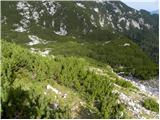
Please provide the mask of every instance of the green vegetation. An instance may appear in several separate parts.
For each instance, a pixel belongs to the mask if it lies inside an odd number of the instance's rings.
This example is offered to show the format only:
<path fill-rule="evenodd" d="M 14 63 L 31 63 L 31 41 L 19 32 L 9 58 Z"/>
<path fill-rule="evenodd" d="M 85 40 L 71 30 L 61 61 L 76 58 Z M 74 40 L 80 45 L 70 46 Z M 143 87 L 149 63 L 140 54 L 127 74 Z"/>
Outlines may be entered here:
<path fill-rule="evenodd" d="M 137 88 L 135 87 L 130 83 L 132 82 L 122 80 L 120 79 L 116 79 L 115 83 L 120 86 L 124 87 L 125 88 Z"/>
<path fill-rule="evenodd" d="M 143 103 L 143 106 L 147 109 L 151 110 L 155 112 L 159 112 L 159 104 L 152 98 L 146 98 Z"/>
<path fill-rule="evenodd" d="M 119 72 L 125 72 L 125 74 L 129 74 L 130 73 L 135 76 L 141 79 L 148 79 L 153 77 L 157 75 L 158 70 L 158 66 L 149 59 L 139 48 L 137 48 L 139 47 L 129 40 L 125 38 L 121 37 L 118 40 L 117 37 L 110 39 L 111 38 L 99 40 L 100 39 L 95 40 L 91 38 L 87 38 L 88 40 L 85 38 L 81 39 L 76 39 L 74 40 L 68 37 L 64 40 L 66 41 L 60 42 L 58 41 L 51 46 L 50 44 L 50 47 L 54 49 L 53 50 L 51 54 L 55 54 L 57 55 L 59 54 L 67 56 L 79 56 L 83 57 L 85 56 L 96 60 L 101 62 L 105 64 L 106 63 L 110 64 L 114 69 L 114 71 Z M 130 44 L 130 46 L 125 47 L 123 46 L 126 42 Z M 112 38 L 112 34 L 108 35 L 103 35 L 103 37 L 107 36 L 107 37 L 111 36 Z M 111 41 L 107 44 L 105 44 L 106 41 Z M 121 65 L 122 67 L 123 65 L 123 69 L 119 69 Z M 98 33 L 97 36 L 99 36 Z"/>
<path fill-rule="evenodd" d="M 46 86 L 47 82 L 53 83 L 49 77 L 49 73 L 46 71 L 49 70 L 46 65 L 47 60 L 46 59 L 42 59 L 42 61 L 40 56 L 35 56 L 31 54 L 27 51 L 15 45 L 12 45 L 8 43 L 2 42 L 2 74 L 1 72 L 2 80 L 2 93 L 1 97 L 2 105 L 2 118 L 68 118 L 69 116 L 68 111 L 69 113 L 69 109 L 66 103 L 66 106 L 62 106 L 60 105 L 58 109 L 54 110 L 48 106 L 54 103 L 53 99 L 53 95 L 50 99 L 50 97 L 46 97 L 43 93 Z M 48 74 L 48 78 L 47 75 Z"/>
<path fill-rule="evenodd" d="M 101 31 L 101 29 L 112 29 L 111 24 L 108 25 L 108 17 L 104 17 L 105 21 L 104 27 L 101 27 L 99 21 L 101 16 L 102 19 L 104 15 L 105 16 L 112 15 L 112 24 L 115 26 L 114 31 L 124 35 L 128 38 L 129 38 L 133 41 L 138 44 L 140 48 L 155 61 L 158 63 L 158 48 L 159 50 L 158 43 L 158 29 L 159 31 L 158 24 L 159 19 L 158 15 L 152 15 L 148 12 L 144 10 L 136 11 L 132 8 L 129 7 L 122 2 L 120 1 L 113 1 L 111 2 L 112 4 L 108 3 L 103 4 L 89 1 L 89 2 L 85 1 L 81 1 L 81 2 L 86 8 L 84 9 L 76 5 L 76 2 L 62 1 L 58 1 L 58 2 L 61 6 L 54 15 L 54 16 L 48 14 L 44 8 L 44 7 L 41 2 L 27 2 L 36 9 L 37 12 L 39 12 L 43 9 L 44 9 L 44 13 L 40 18 L 38 24 L 32 19 L 28 21 L 31 21 L 28 25 L 30 35 L 31 34 L 36 34 L 41 32 L 39 31 L 43 31 L 40 36 L 44 36 L 44 39 L 47 39 L 48 37 L 54 35 L 53 30 L 57 31 L 58 30 L 61 23 L 64 23 L 66 26 L 68 35 L 80 36 L 85 34 L 85 32 L 88 33 L 91 31 Z M 23 33 L 19 33 L 13 32 L 14 28 L 13 24 L 21 24 L 20 22 L 22 18 L 23 17 L 19 14 L 20 10 L 17 10 L 16 7 L 17 2 L 15 1 L 2 1 L 2 19 L 5 15 L 7 17 L 7 21 L 6 19 L 7 24 L 2 23 L 2 33 L 5 37 L 5 39 L 11 39 L 12 37 L 12 40 L 18 42 L 16 43 L 21 43 L 24 39 L 25 37 Z M 130 24 L 129 29 L 126 29 L 126 20 L 119 22 L 118 23 L 119 16 L 126 18 L 130 21 L 131 20 L 135 21 L 139 23 L 138 20 L 141 19 L 145 21 L 144 23 L 140 24 L 140 29 L 136 29 L 138 28 L 131 25 Z M 114 3 L 122 12 L 124 14 L 116 13 L 112 10 L 114 9 L 113 5 Z M 94 21 L 90 18 L 92 14 L 94 18 L 95 25 L 93 25 L 91 21 Z M 102 39 L 103 37 L 103 33 L 99 32 L 98 38 L 97 41 L 101 35 Z M 99 14 L 97 14 L 94 10 L 94 8 L 98 8 L 99 12 Z M 55 24 L 53 28 L 51 24 L 53 19 Z M 46 26 L 43 25 L 43 24 L 45 20 Z M 128 11 L 132 12 L 130 13 L 132 14 L 128 14 Z M 121 25 L 120 29 L 117 25 Z M 121 9 L 120 5 L 124 6 Z M 145 25 L 151 26 L 153 27 L 148 27 Z M 96 39 L 96 35 L 93 34 Z M 51 41 L 54 38 L 52 37 Z M 115 36 L 113 34 L 113 36 L 111 38 Z M 97 27 L 94 26 L 96 25 Z M 41 28 L 44 27 L 46 28 Z M 18 39 L 21 38 L 20 40 Z M 26 41 L 27 43 L 27 38 Z"/>
<path fill-rule="evenodd" d="M 4 1 L 6 2 L 2 2 L 2 17 L 7 16 L 6 25 L 4 22 L 2 25 L 2 38 L 8 41 L 12 41 L 28 48 L 32 47 L 41 49 L 50 48 L 52 50 L 50 54 L 56 55 L 73 56 L 86 57 L 94 59 L 105 64 L 109 64 L 113 68 L 115 72 L 125 72 L 126 75 L 131 74 L 136 77 L 140 79 L 150 79 L 158 75 L 158 65 L 147 56 L 149 55 L 157 61 L 158 61 L 158 34 L 157 21 L 158 17 L 154 15 L 151 15 L 141 10 L 141 14 L 135 13 L 134 10 L 128 7 L 122 3 L 118 1 L 115 2 L 116 5 L 121 4 L 124 6 L 123 12 L 126 13 L 129 11 L 131 11 L 133 15 L 125 14 L 125 16 L 131 19 L 136 20 L 142 17 L 144 21 L 148 21 L 153 27 L 155 29 L 147 29 L 144 25 L 142 30 L 137 29 L 132 26 L 127 32 L 125 29 L 125 23 L 122 27 L 124 31 L 123 32 L 113 31 L 112 27 L 111 27 L 106 24 L 103 30 L 100 26 L 99 21 L 99 16 L 105 16 L 105 9 L 110 13 L 107 14 L 113 14 L 112 5 L 107 3 L 105 4 L 98 4 L 95 2 L 82 2 L 86 7 L 86 9 L 81 9 L 83 8 L 77 6 L 75 2 L 58 2 L 62 5 L 57 11 L 54 16 L 52 16 L 46 13 L 40 17 L 38 25 L 32 18 L 28 24 L 28 32 L 15 32 L 14 30 L 16 27 L 12 24 L 20 24 L 22 17 L 16 9 L 17 2 Z M 28 35 L 34 35 L 50 42 L 45 46 L 42 44 L 30 46 L 26 45 L 29 41 Z M 64 23 L 66 25 L 68 34 L 65 36 L 61 36 L 55 35 L 53 31 L 59 30 L 60 23 Z M 37 9 L 35 10 L 39 12 L 45 7 L 39 2 L 27 2 Z M 117 12 L 117 16 L 112 17 L 112 21 L 115 26 L 117 25 L 116 21 L 117 21 L 119 15 Z M 91 23 L 91 15 L 95 16 L 94 17 L 97 28 Z M 95 8 L 96 6 L 99 10 L 99 15 L 92 9 L 89 8 Z M 54 19 L 54 28 L 51 24 Z M 124 46 L 125 43 L 129 44 L 129 46 Z M 84 34 L 84 28 L 87 31 Z M 46 26 L 43 25 L 45 20 Z M 123 25 L 123 22 L 118 23 Z M 142 50 L 138 47 L 141 46 Z M 64 14 L 66 16 L 63 18 Z M 137 43 L 138 45 L 134 44 Z M 145 51 L 146 53 L 142 52 Z M 148 55 L 145 54 L 148 53 Z M 120 68 L 123 67 L 123 69 Z"/>
<path fill-rule="evenodd" d="M 124 72 L 126 75 L 131 74 L 136 77 L 140 79 L 144 79 L 145 80 L 150 79 L 158 75 L 158 65 L 155 63 L 147 56 L 145 54 L 137 45 L 127 38 L 120 35 L 111 33 L 108 29 L 108 31 L 96 32 L 91 33 L 85 36 L 80 38 L 76 36 L 75 35 L 73 39 L 73 36 L 68 36 L 62 37 L 54 35 L 52 35 L 45 37 L 44 33 L 42 33 L 48 31 L 46 30 L 36 30 L 41 28 L 35 28 L 35 35 L 39 37 L 48 41 L 50 42 L 44 46 L 43 44 L 39 44 L 32 46 L 31 47 L 36 48 L 42 50 L 46 48 L 50 48 L 51 50 L 50 54 L 55 55 L 73 56 L 80 57 L 90 58 L 100 62 L 104 64 L 108 64 L 111 65 L 115 72 Z M 28 34 L 26 33 L 22 33 L 18 34 L 15 32 L 11 32 L 6 36 L 5 37 L 3 32 L 1 36 L 9 41 L 10 41 L 10 36 L 11 38 L 13 37 L 9 35 L 14 35 L 14 33 L 17 37 L 15 38 L 17 43 L 28 48 L 30 48 L 30 47 L 26 45 L 28 38 Z M 124 46 L 125 43 L 130 44 L 130 46 Z M 15 41 L 14 38 L 11 40 Z"/>
<path fill-rule="evenodd" d="M 2 93 L 1 97 L 2 105 L 2 111 L 1 109 L 2 118 L 71 118 L 71 104 L 68 99 L 68 102 L 60 98 L 55 99 L 55 94 L 49 93 L 49 97 L 44 94 L 47 84 L 49 84 L 56 87 L 57 82 L 60 86 L 65 86 L 69 88 L 73 91 L 77 92 L 86 103 L 90 107 L 85 109 L 92 109 L 92 114 L 94 114 L 94 118 L 122 118 L 126 116 L 120 116 L 123 111 L 122 106 L 116 103 L 118 95 L 113 93 L 112 92 L 113 86 L 109 77 L 105 76 L 100 76 L 86 69 L 89 64 L 85 60 L 81 58 L 77 59 L 76 57 L 58 57 L 54 58 L 48 57 L 41 57 L 40 55 L 32 54 L 26 49 L 24 49 L 14 44 L 2 41 L 2 70 L 1 74 L 2 80 Z M 51 107 L 50 106 L 58 100 L 59 102 L 59 106 L 56 110 Z M 108 72 L 109 75 L 113 73 Z M 71 99 L 74 100 L 74 98 Z"/>
<path fill-rule="evenodd" d="M 149 79 L 157 75 L 158 75 L 158 65 L 156 64 L 147 56 L 145 54 L 137 45 L 127 38 L 121 35 L 111 33 L 111 31 L 104 30 L 102 31 L 96 31 L 87 35 L 88 40 L 96 44 L 95 46 L 91 48 L 91 51 L 95 51 L 89 54 L 89 57 L 91 57 L 100 61 L 104 63 L 107 63 L 112 66 L 115 71 L 118 72 L 125 72 L 126 75 L 131 73 L 134 76 L 141 79 Z M 130 46 L 124 46 L 126 42 Z M 110 42 L 106 44 L 104 43 L 108 41 Z"/>
<path fill-rule="evenodd" d="M 76 2 L 58 1 L 53 3 L 55 14 L 51 15 L 52 10 L 49 10 L 52 3 L 38 2 L 37 1 L 33 2 L 29 1 L 21 4 L 25 10 L 17 9 L 17 1 L 2 1 L 2 39 L 6 40 L 2 42 L 2 50 L 1 89 L 2 90 L 1 97 L 1 112 L 2 118 L 33 118 L 54 118 L 107 118 L 124 118 L 128 117 L 128 113 L 127 113 L 124 105 L 117 102 L 118 94 L 112 91 L 114 90 L 120 90 L 120 92 L 129 94 L 134 91 L 139 90 L 129 82 L 119 78 L 114 72 L 120 72 L 127 76 L 130 75 L 142 80 L 148 80 L 158 75 L 158 39 L 158 15 L 151 15 L 143 10 L 137 11 L 127 6 L 120 1 L 99 3 L 94 1 L 90 2 L 80 2 L 85 8 L 78 6 Z M 157 112 L 158 110 L 156 103 L 151 99 L 147 99 L 143 104 L 146 108 Z M 40 43 L 31 46 L 27 44 L 31 41 L 29 34 L 48 42 L 46 44 Z M 31 53 L 28 49 L 32 49 L 30 48 L 42 51 L 48 49 L 51 56 L 43 57 L 35 53 Z M 61 31 L 61 27 L 67 31 L 67 35 L 57 35 L 55 31 Z M 22 27 L 26 29 L 26 31 L 15 31 L 17 27 Z M 141 24 L 139 29 L 132 24 L 137 22 Z M 47 88 L 48 85 L 52 86 L 57 93 Z M 122 12 L 115 12 L 115 6 Z M 27 3 L 31 7 L 24 7 Z M 64 98 L 64 94 L 67 94 L 67 98 Z M 96 13 L 95 7 L 98 11 Z M 100 24 L 104 21 L 103 25 Z M 128 21 L 130 25 L 128 27 Z"/>

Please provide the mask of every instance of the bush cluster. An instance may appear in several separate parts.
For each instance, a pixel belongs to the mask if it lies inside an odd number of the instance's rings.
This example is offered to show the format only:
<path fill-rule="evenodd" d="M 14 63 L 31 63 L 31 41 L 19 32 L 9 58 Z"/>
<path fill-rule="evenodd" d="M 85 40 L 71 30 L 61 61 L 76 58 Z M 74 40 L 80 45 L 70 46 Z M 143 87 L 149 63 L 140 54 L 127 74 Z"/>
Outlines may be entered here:
<path fill-rule="evenodd" d="M 123 116 L 119 116 L 123 111 L 122 107 L 118 107 L 117 101 L 118 95 L 113 93 L 112 94 L 113 85 L 110 80 L 106 77 L 97 75 L 85 68 L 90 64 L 83 59 L 78 59 L 75 57 L 57 57 L 53 59 L 50 57 L 44 57 L 35 54 L 31 54 L 29 51 L 18 46 L 17 45 L 2 41 L 2 70 L 1 74 L 2 80 L 2 94 L 1 98 L 2 104 L 2 111 L 1 109 L 2 118 L 70 118 L 70 109 L 72 108 L 61 106 L 55 110 L 48 106 L 52 103 L 51 99 L 44 96 L 41 91 L 43 91 L 44 87 L 44 82 L 52 81 L 56 81 L 58 84 L 66 86 L 80 94 L 83 99 L 87 102 L 87 104 L 93 108 L 96 118 L 114 118 L 125 117 Z"/>
<path fill-rule="evenodd" d="M 159 104 L 152 98 L 146 98 L 143 103 L 143 106 L 147 109 L 151 110 L 155 112 L 159 112 Z"/>

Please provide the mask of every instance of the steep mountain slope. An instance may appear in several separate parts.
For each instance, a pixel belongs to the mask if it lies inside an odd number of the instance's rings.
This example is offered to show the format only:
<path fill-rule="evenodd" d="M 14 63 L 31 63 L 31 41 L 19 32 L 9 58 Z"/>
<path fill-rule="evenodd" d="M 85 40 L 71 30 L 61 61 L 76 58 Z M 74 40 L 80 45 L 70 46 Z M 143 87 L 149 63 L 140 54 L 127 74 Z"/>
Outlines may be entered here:
<path fill-rule="evenodd" d="M 150 79 L 158 74 L 158 65 L 153 62 L 140 48 L 133 42 L 129 39 L 123 36 L 123 34 L 131 38 L 135 41 L 151 55 L 150 52 L 156 58 L 158 54 L 158 42 L 157 29 L 158 31 L 157 23 L 158 25 L 156 16 L 152 16 L 144 11 L 137 11 L 128 7 L 121 2 L 93 2 L 95 1 L 87 2 L 61 2 L 41 1 L 31 2 L 32 1 L 24 2 L 2 2 L 2 37 L 9 41 L 15 42 L 29 48 L 33 51 L 37 51 L 41 50 L 43 54 L 62 55 L 70 55 L 93 58 L 104 63 L 109 63 L 113 67 L 115 71 L 120 72 L 125 72 L 125 74 L 130 74 L 140 78 L 141 79 Z M 153 42 L 150 38 L 154 38 Z M 145 39 L 146 36 L 148 40 Z"/>
<path fill-rule="evenodd" d="M 149 55 L 156 61 L 158 61 L 158 15 L 150 15 L 150 13 L 144 10 L 138 11 L 129 7 L 123 3 L 119 1 L 113 1 L 97 2 L 93 1 L 83 2 L 85 1 L 79 2 L 64 1 L 58 2 L 44 1 L 40 2 L 2 2 L 2 18 L 3 23 L 2 28 L 7 29 L 6 32 L 10 32 L 10 30 L 21 32 L 26 32 L 34 34 L 35 32 L 39 32 L 39 29 L 46 31 L 46 29 L 48 34 L 56 34 L 65 36 L 66 35 L 79 35 L 86 34 L 95 30 L 96 29 L 111 29 L 115 32 L 119 32 L 127 36 L 135 42 Z"/>
<path fill-rule="evenodd" d="M 1 87 L 2 92 L 1 95 L 1 112 L 2 118 L 17 118 L 21 119 L 26 118 L 46 118 L 91 118 L 158 118 L 158 99 L 156 96 L 148 94 L 147 92 L 140 89 L 134 84 L 130 82 L 125 80 L 114 73 L 110 66 L 104 65 L 100 68 L 97 63 L 93 65 L 91 60 L 87 60 L 83 58 L 70 57 L 48 56 L 44 57 L 36 53 L 32 53 L 28 50 L 14 44 L 9 43 L 1 40 L 2 44 L 2 56 Z M 145 102 L 149 100 L 151 101 L 151 103 Z"/>

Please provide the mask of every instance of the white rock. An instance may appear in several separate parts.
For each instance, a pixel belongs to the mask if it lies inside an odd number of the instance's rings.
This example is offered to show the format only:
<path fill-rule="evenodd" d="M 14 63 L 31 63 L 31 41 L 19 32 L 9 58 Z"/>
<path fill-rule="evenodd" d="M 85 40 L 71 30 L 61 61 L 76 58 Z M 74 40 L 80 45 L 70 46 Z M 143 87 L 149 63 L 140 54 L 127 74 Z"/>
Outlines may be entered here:
<path fill-rule="evenodd" d="M 25 32 L 27 30 L 21 26 L 19 26 L 14 30 L 17 32 Z"/>
<path fill-rule="evenodd" d="M 45 20 L 43 23 L 44 27 L 46 24 Z"/>
<path fill-rule="evenodd" d="M 121 22 L 122 20 L 125 21 L 125 18 L 123 17 L 119 19 L 118 22 Z"/>
<path fill-rule="evenodd" d="M 32 6 L 26 1 L 21 1 L 17 3 L 17 10 L 21 10 L 20 14 L 25 18 L 29 19 L 30 17 L 29 12 L 30 14 L 29 8 Z"/>
<path fill-rule="evenodd" d="M 125 102 L 129 102 L 130 100 L 130 98 L 124 94 L 122 93 L 120 93 L 119 96 L 120 100 L 124 101 Z"/>
<path fill-rule="evenodd" d="M 112 15 L 110 15 L 106 18 L 110 21 L 112 21 Z"/>
<path fill-rule="evenodd" d="M 41 16 L 43 16 L 44 10 L 43 9 L 39 12 Z"/>
<path fill-rule="evenodd" d="M 96 27 L 97 27 L 94 16 L 93 15 L 92 13 L 91 18 L 91 23 Z"/>
<path fill-rule="evenodd" d="M 115 9 L 112 10 L 116 13 L 118 13 L 122 14 L 121 9 L 120 11 L 119 7 L 116 7 L 118 6 L 114 3 L 109 1 L 106 3 L 113 5 L 111 6 Z"/>
<path fill-rule="evenodd" d="M 115 28 L 114 24 L 111 22 L 110 25 L 111 23 L 112 28 Z M 114 32 L 113 31 L 113 33 L 114 33 Z"/>
<path fill-rule="evenodd" d="M 131 102 L 128 102 L 128 106 L 129 105 L 133 107 L 135 106 L 135 103 L 133 101 L 129 101 Z"/>
<path fill-rule="evenodd" d="M 34 35 L 28 35 L 29 39 L 32 40 L 32 41 L 27 44 L 31 46 L 33 45 L 40 44 L 40 43 L 44 44 L 48 43 L 46 41 Z"/>
<path fill-rule="evenodd" d="M 63 96 L 64 99 L 67 98 L 67 94 L 65 93 Z"/>
<path fill-rule="evenodd" d="M 38 23 L 39 15 L 37 11 L 34 11 L 32 15 L 33 19 L 37 22 L 35 23 Z"/>
<path fill-rule="evenodd" d="M 131 21 L 133 26 L 136 28 L 140 29 L 139 23 L 137 21 L 133 20 Z"/>
<path fill-rule="evenodd" d="M 86 7 L 81 3 L 76 3 L 77 5 L 78 6 L 85 9 Z"/>
<path fill-rule="evenodd" d="M 122 46 L 130 46 L 130 43 L 126 43 Z"/>
<path fill-rule="evenodd" d="M 21 1 L 22 2 L 18 2 L 17 5 L 17 9 L 20 10 L 26 7 L 25 3 Z"/>
<path fill-rule="evenodd" d="M 144 19 L 143 18 L 139 18 L 139 22 L 140 24 L 144 24 Z"/>
<path fill-rule="evenodd" d="M 123 5 L 121 4 L 119 4 L 122 9 L 123 7 Z"/>
<path fill-rule="evenodd" d="M 52 7 L 50 7 L 49 15 L 50 14 L 53 16 L 56 12 L 54 4 Z"/>
<path fill-rule="evenodd" d="M 54 27 L 54 20 L 52 20 L 52 27 Z"/>
<path fill-rule="evenodd" d="M 40 43 L 40 39 L 36 36 L 32 35 L 30 35 L 28 36 L 30 40 L 33 40 L 27 44 L 30 45 L 32 45 L 30 46 L 35 45 Z"/>
<path fill-rule="evenodd" d="M 63 23 L 61 23 L 60 27 L 60 31 L 54 31 L 54 33 L 58 35 L 63 36 L 67 35 L 67 32 L 65 24 L 64 26 Z"/>
<path fill-rule="evenodd" d="M 50 85 L 48 83 L 47 88 L 47 90 L 50 89 L 57 94 L 59 94 L 59 91 L 55 88 L 54 88 Z"/>
<path fill-rule="evenodd" d="M 1 22 L 1 23 L 5 23 L 6 24 L 7 17 L 5 16 L 3 16 Z"/>
<path fill-rule="evenodd" d="M 140 114 L 140 110 L 135 107 L 133 107 L 134 112 L 138 114 L 139 112 Z"/>
<path fill-rule="evenodd" d="M 98 8 L 94 8 L 94 11 L 98 13 L 99 11 L 99 9 Z"/>
<path fill-rule="evenodd" d="M 33 51 L 37 50 L 35 48 L 31 48 L 32 52 Z"/>
<path fill-rule="evenodd" d="M 103 3 L 104 0 L 95 0 L 95 2 L 99 3 Z"/>
<path fill-rule="evenodd" d="M 132 14 L 132 12 L 130 11 L 127 13 Z"/>
<path fill-rule="evenodd" d="M 30 23 L 30 21 L 26 19 L 22 19 L 20 22 L 23 26 L 23 28 L 27 28 L 29 26 L 26 24 Z"/>
<path fill-rule="evenodd" d="M 80 102 L 81 105 L 84 105 L 84 102 Z"/>
<path fill-rule="evenodd" d="M 126 30 L 129 30 L 130 23 L 127 19 L 126 23 L 126 27 L 125 25 Z"/>
<path fill-rule="evenodd" d="M 124 114 L 122 111 L 120 116 L 122 117 Z"/>
<path fill-rule="evenodd" d="M 123 29 L 120 24 L 117 24 L 117 26 L 120 30 L 124 30 Z"/>
<path fill-rule="evenodd" d="M 47 56 L 49 54 L 50 50 L 44 50 L 46 51 L 41 52 L 43 51 L 39 51 L 39 54 L 43 56 Z"/>
<path fill-rule="evenodd" d="M 31 5 L 26 1 L 21 1 L 17 3 L 17 10 L 19 10 L 19 14 L 22 16 L 22 20 L 21 18 L 20 23 L 24 26 L 22 26 L 25 30 L 28 26 L 28 23 L 30 23 L 29 19 L 33 18 L 31 14 L 30 15 L 30 11 Z"/>
<path fill-rule="evenodd" d="M 107 41 L 103 44 L 107 44 L 111 42 L 112 41 Z"/>
<path fill-rule="evenodd" d="M 152 26 L 148 24 L 144 24 L 149 30 L 151 27 Z"/>
<path fill-rule="evenodd" d="M 146 119 L 146 118 L 142 116 L 141 119 Z"/>
<path fill-rule="evenodd" d="M 52 106 L 53 109 L 58 109 L 59 104 L 57 103 L 53 103 Z"/>
<path fill-rule="evenodd" d="M 103 27 L 104 27 L 104 23 L 105 19 L 101 17 L 99 20 L 100 26 Z"/>
<path fill-rule="evenodd" d="M 117 7 L 116 6 L 114 10 L 116 13 L 120 13 L 121 14 L 122 13 L 120 9 Z"/>
<path fill-rule="evenodd" d="M 42 3 L 46 8 L 48 13 L 53 16 L 56 12 L 58 7 L 60 6 L 57 2 L 57 4 L 53 2 L 55 1 L 45 1 Z M 55 6 L 55 4 L 56 4 L 56 5 Z"/>
<path fill-rule="evenodd" d="M 145 86 L 141 84 L 140 85 L 140 89 L 144 91 L 146 91 Z"/>
<path fill-rule="evenodd" d="M 111 92 L 113 93 L 119 93 L 119 91 L 117 91 L 116 89 Z"/>

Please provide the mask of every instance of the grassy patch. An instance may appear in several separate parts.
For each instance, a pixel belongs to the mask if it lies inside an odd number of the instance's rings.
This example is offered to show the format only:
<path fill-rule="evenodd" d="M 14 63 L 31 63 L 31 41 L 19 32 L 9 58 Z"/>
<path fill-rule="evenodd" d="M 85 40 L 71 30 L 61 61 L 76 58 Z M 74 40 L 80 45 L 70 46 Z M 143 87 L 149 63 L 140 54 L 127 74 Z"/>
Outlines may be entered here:
<path fill-rule="evenodd" d="M 120 86 L 125 88 L 129 88 L 138 89 L 137 87 L 133 86 L 131 82 L 120 79 L 116 79 L 115 82 L 116 84 Z"/>
<path fill-rule="evenodd" d="M 143 102 L 142 104 L 146 109 L 151 110 L 155 112 L 159 112 L 159 104 L 152 98 L 146 98 Z"/>

